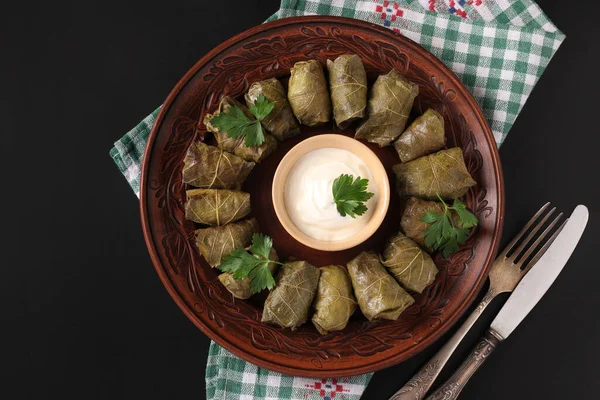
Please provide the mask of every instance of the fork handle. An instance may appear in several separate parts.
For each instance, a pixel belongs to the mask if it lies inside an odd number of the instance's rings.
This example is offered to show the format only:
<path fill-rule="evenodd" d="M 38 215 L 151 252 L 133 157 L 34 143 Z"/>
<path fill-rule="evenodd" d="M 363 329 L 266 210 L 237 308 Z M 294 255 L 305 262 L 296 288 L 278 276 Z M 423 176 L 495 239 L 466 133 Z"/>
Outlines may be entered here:
<path fill-rule="evenodd" d="M 498 344 L 503 340 L 497 333 L 492 330 L 488 330 L 484 336 L 457 370 L 443 385 L 429 396 L 426 400 L 453 400 L 457 399 L 459 395 L 469 380 L 494 350 Z"/>
<path fill-rule="evenodd" d="M 448 360 L 467 333 L 478 319 L 489 304 L 498 294 L 494 290 L 489 290 L 479 304 L 463 324 L 440 350 L 399 390 L 388 400 L 422 400 L 445 365 Z"/>

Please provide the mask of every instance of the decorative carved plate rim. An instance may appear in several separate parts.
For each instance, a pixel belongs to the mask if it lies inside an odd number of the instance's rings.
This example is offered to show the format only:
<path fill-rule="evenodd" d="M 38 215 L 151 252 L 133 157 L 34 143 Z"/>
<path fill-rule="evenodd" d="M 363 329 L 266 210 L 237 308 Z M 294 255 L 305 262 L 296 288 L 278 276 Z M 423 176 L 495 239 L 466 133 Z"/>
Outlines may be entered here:
<path fill-rule="evenodd" d="M 504 190 L 502 173 L 499 156 L 491 130 L 481 110 L 473 97 L 460 81 L 441 61 L 414 42 L 396 33 L 382 27 L 361 21 L 347 18 L 327 16 L 310 16 L 287 18 L 257 26 L 235 36 L 210 51 L 188 71 L 169 94 L 156 120 L 149 137 L 142 165 L 140 200 L 140 210 L 144 235 L 155 269 L 170 295 L 190 320 L 210 338 L 234 354 L 259 366 L 290 375 L 321 377 L 332 377 L 349 376 L 379 370 L 401 362 L 423 350 L 440 337 L 456 322 L 474 300 L 487 278 L 487 274 L 497 252 L 504 218 Z M 360 361 L 350 366 L 318 367 L 307 362 L 305 367 L 285 365 L 285 357 L 280 357 L 266 350 L 248 351 L 223 334 L 224 329 L 219 330 L 218 321 L 211 319 L 209 323 L 200 319 L 195 311 L 186 302 L 171 280 L 169 266 L 163 265 L 157 247 L 162 245 L 153 235 L 152 228 L 153 217 L 149 204 L 152 184 L 149 178 L 149 170 L 158 134 L 165 119 L 183 89 L 208 62 L 237 43 L 250 38 L 256 39 L 270 31 L 290 27 L 300 27 L 304 24 L 312 25 L 319 24 L 352 30 L 366 30 L 388 41 L 396 42 L 407 51 L 425 58 L 435 69 L 443 71 L 447 85 L 455 88 L 466 100 L 469 110 L 482 128 L 485 139 L 486 150 L 491 161 L 496 192 L 496 209 L 488 211 L 495 216 L 489 249 L 476 281 L 462 302 L 448 318 L 436 325 L 434 332 L 416 342 L 414 346 L 403 352 L 388 354 L 383 358 L 377 354 L 361 356 Z M 449 97 L 458 95 L 453 89 L 444 89 L 444 81 L 437 82 L 432 75 L 432 82 L 441 95 Z M 468 139 L 467 146 L 476 145 L 473 133 L 469 131 L 471 135 Z M 462 121 L 466 118 L 461 114 Z M 483 205 L 487 204 L 484 197 Z M 206 290 L 211 290 L 208 284 Z"/>

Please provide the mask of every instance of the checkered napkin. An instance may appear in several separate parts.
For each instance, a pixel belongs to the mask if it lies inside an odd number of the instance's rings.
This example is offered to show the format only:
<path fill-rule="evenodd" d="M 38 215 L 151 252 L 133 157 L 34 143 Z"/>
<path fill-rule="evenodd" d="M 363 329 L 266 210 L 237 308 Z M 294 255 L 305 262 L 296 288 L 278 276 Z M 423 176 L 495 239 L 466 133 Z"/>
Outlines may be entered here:
<path fill-rule="evenodd" d="M 459 76 L 481 106 L 489 122 L 498 145 L 503 142 L 534 86 L 565 37 L 544 14 L 535 2 L 528 0 L 511 1 L 505 0 L 408 0 L 394 2 L 385 0 L 282 0 L 281 7 L 268 21 L 294 16 L 311 15 L 334 15 L 360 19 L 385 26 L 419 43 L 439 58 Z M 290 399 L 307 400 L 316 399 L 331 400 L 335 399 L 358 400 L 370 380 L 371 374 L 335 379 L 312 379 L 288 376 L 259 368 L 238 358 L 211 341 L 206 372 L 207 399 Z M 148 136 L 159 109 L 157 109 L 118 141 L 109 153 L 138 197 L 141 161 Z"/>

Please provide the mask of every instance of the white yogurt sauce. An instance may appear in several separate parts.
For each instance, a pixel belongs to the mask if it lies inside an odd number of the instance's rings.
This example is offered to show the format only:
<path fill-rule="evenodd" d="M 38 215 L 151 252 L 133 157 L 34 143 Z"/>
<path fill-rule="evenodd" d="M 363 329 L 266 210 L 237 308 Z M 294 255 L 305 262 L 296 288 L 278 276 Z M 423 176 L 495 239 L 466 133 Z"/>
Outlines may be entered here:
<path fill-rule="evenodd" d="M 284 200 L 287 212 L 291 220 L 302 232 L 315 239 L 325 241 L 339 241 L 349 238 L 361 230 L 368 222 L 373 212 L 378 196 L 372 173 L 364 162 L 354 154 L 346 150 L 335 148 L 321 148 L 310 152 L 301 157 L 292 168 L 286 180 L 284 192 Z M 333 197 L 332 189 L 333 181 L 342 174 L 351 174 L 354 178 L 358 176 L 369 179 L 368 191 L 375 194 L 368 201 L 366 205 L 368 209 L 363 215 L 352 219 L 350 216 L 342 217 L 337 210 Z"/>

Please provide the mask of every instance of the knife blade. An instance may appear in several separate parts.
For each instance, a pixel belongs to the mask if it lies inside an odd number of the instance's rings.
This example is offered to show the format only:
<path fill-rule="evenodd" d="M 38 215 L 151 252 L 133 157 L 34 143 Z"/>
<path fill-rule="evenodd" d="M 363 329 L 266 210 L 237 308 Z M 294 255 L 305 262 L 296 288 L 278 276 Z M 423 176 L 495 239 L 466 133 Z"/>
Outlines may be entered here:
<path fill-rule="evenodd" d="M 490 328 L 505 340 L 539 301 L 557 278 L 573 252 L 583 233 L 589 217 L 588 209 L 582 205 L 578 205 L 573 212 L 554 242 L 536 264 L 523 278 L 491 324 Z"/>

